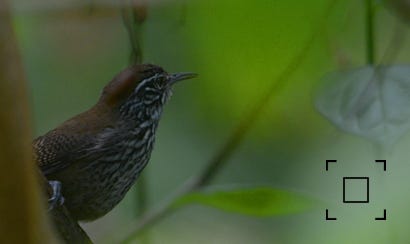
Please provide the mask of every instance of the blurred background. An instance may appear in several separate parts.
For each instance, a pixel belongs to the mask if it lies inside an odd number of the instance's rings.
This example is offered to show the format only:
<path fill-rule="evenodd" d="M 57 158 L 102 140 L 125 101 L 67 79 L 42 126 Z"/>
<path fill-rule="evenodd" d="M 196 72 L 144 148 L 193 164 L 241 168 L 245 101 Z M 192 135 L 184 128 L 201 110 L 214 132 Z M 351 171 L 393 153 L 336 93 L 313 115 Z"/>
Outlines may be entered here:
<path fill-rule="evenodd" d="M 343 70 L 347 71 L 368 65 L 368 38 L 366 16 L 366 1 L 348 0 L 319 0 L 298 2 L 281 0 L 165 0 L 149 1 L 137 1 L 137 9 L 143 18 L 136 27 L 142 55 L 142 62 L 160 65 L 169 72 L 191 71 L 199 74 L 198 78 L 182 82 L 175 87 L 173 96 L 165 109 L 157 134 L 156 145 L 149 164 L 143 173 L 147 192 L 147 207 L 151 208 L 161 203 L 165 198 L 190 177 L 199 173 L 222 146 L 240 123 L 249 116 L 257 116 L 256 120 L 246 132 L 244 139 L 210 184 L 217 186 L 263 185 L 308 196 L 321 202 L 311 210 L 300 213 L 258 217 L 223 211 L 203 205 L 188 205 L 162 219 L 146 231 L 144 240 L 134 239 L 151 243 L 408 243 L 410 239 L 408 228 L 410 224 L 410 165 L 408 161 L 410 141 L 407 125 L 395 142 L 387 146 L 377 144 L 365 137 L 346 132 L 315 108 L 316 88 L 326 73 Z M 73 116 L 89 108 L 96 102 L 103 87 L 116 74 L 130 63 L 131 44 L 121 11 L 129 5 L 114 1 L 33 1 L 13 0 L 13 19 L 28 79 L 35 137 L 41 135 Z M 405 14 L 395 11 L 396 0 L 389 5 L 380 1 L 372 1 L 373 24 L 374 64 L 396 65 L 408 63 L 410 59 L 410 44 L 405 40 L 409 30 Z M 134 186 L 119 206 L 98 221 L 81 224 L 96 243 L 117 243 L 119 233 L 137 218 L 137 194 Z M 342 204 L 342 180 L 344 176 L 370 176 L 370 202 L 366 204 Z M 382 166 L 374 163 L 374 159 L 387 159 L 387 172 L 382 171 Z M 326 159 L 337 159 L 338 163 L 330 166 L 330 170 L 325 172 Z M 325 209 L 329 209 L 331 217 L 337 217 L 337 221 L 325 221 Z M 387 210 L 387 221 L 375 221 L 374 217 L 383 217 L 383 208 Z M 251 112 L 262 102 L 264 108 L 255 114 Z M 404 118 L 400 123 L 408 123 Z"/>

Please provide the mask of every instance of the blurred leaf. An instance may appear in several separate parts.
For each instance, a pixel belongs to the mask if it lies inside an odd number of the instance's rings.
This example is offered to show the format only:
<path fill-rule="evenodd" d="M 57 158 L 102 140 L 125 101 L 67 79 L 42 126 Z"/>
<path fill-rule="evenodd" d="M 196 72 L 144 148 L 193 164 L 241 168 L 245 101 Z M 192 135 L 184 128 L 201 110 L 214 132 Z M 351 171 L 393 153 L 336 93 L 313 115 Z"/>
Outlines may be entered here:
<path fill-rule="evenodd" d="M 410 127 L 410 66 L 394 66 L 376 67 L 368 66 L 352 70 L 330 73 L 323 78 L 321 86 L 316 97 L 315 104 L 317 109 L 321 113 L 343 131 L 349 132 L 358 135 L 385 146 L 390 146 L 396 142 Z"/>
<path fill-rule="evenodd" d="M 262 217 L 289 214 L 305 211 L 313 207 L 314 201 L 307 197 L 287 191 L 266 187 L 258 187 L 254 188 L 241 188 L 222 190 L 205 191 L 192 193 L 184 196 L 175 202 L 174 206 L 179 207 L 191 204 L 200 204 L 217 208 L 221 210 L 249 215 Z"/>

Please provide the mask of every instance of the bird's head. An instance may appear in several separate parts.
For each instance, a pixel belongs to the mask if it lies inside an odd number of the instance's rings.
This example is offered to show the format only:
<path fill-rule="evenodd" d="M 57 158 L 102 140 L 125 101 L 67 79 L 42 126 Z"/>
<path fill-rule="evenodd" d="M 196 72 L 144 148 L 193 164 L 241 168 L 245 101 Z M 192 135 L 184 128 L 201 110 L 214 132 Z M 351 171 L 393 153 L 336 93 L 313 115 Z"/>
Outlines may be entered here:
<path fill-rule="evenodd" d="M 139 111 L 143 110 L 150 111 L 154 111 L 157 109 L 161 109 L 171 95 L 173 85 L 179 81 L 192 78 L 197 75 L 193 73 L 180 73 L 170 74 L 164 71 L 161 67 L 149 64 L 139 64 L 127 68 L 114 77 L 112 81 L 104 87 L 100 100 L 104 104 L 114 108 L 119 108 L 121 113 L 126 114 L 134 115 Z"/>

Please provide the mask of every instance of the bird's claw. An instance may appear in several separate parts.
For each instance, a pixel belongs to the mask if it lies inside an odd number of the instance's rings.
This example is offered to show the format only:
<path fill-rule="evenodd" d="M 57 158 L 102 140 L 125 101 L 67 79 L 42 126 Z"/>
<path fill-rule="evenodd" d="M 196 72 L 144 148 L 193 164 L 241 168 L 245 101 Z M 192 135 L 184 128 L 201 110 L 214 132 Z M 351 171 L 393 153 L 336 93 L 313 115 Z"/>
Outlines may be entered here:
<path fill-rule="evenodd" d="M 53 209 L 64 204 L 64 197 L 62 196 L 61 189 L 61 182 L 57 181 L 49 181 L 49 185 L 51 186 L 52 190 L 52 195 L 48 200 L 48 201 L 49 206 L 48 211 L 54 210 Z"/>

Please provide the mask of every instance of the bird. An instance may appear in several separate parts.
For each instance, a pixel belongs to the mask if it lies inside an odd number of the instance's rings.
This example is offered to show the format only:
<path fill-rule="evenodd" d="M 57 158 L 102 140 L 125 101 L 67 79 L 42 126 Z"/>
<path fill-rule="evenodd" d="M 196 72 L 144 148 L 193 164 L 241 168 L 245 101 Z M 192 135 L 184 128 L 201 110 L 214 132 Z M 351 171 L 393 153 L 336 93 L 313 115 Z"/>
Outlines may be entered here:
<path fill-rule="evenodd" d="M 64 204 L 75 220 L 82 221 L 91 221 L 102 217 L 114 208 L 124 197 L 149 161 L 154 144 L 156 132 L 164 106 L 172 94 L 173 85 L 179 81 L 194 78 L 197 74 L 189 72 L 169 74 L 160 66 L 149 64 L 137 64 L 126 68 L 114 77 L 103 89 L 97 103 L 88 110 L 73 117 L 47 133 L 33 140 L 34 157 L 40 170 L 50 183 L 54 193 L 48 202 L 54 204 Z"/>

